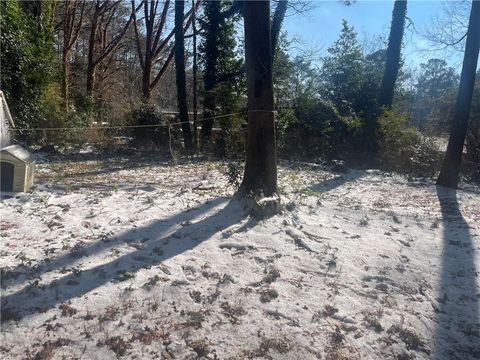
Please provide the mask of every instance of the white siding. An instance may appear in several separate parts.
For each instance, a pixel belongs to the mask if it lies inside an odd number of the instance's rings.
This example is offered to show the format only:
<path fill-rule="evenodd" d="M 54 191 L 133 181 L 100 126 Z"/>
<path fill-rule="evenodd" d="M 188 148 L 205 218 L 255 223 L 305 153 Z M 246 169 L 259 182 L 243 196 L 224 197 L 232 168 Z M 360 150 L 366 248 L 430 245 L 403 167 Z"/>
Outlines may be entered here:
<path fill-rule="evenodd" d="M 9 121 L 7 117 L 7 112 L 5 111 L 4 104 L 4 100 L 3 96 L 0 96 L 0 148 L 3 148 L 10 145 L 10 135 L 8 131 L 9 125 Z"/>

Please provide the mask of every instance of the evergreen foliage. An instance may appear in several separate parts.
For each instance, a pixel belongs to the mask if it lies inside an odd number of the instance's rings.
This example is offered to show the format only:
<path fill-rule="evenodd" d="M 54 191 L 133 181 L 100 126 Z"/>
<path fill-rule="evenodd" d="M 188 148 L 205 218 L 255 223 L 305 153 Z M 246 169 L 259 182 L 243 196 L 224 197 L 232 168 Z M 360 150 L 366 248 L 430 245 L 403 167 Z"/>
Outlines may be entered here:
<path fill-rule="evenodd" d="M 321 76 L 323 83 L 323 97 L 327 100 L 332 102 L 338 110 L 341 115 L 350 115 L 355 112 L 362 110 L 361 103 L 359 98 L 364 80 L 363 74 L 364 66 L 364 59 L 361 47 L 357 38 L 357 34 L 352 26 L 351 27 L 345 19 L 342 23 L 342 29 L 339 37 L 327 51 L 327 55 L 322 60 L 322 65 Z"/>
<path fill-rule="evenodd" d="M 235 38 L 235 17 L 226 17 L 223 12 L 231 6 L 231 1 L 211 1 L 203 2 L 203 16 L 199 18 L 199 22 L 203 38 L 199 48 L 199 59 L 203 69 L 203 79 L 204 87 L 203 96 L 204 118 L 210 118 L 217 115 L 231 113 L 237 111 L 239 106 L 239 95 L 244 87 L 244 71 L 243 60 L 237 56 L 237 44 Z M 202 137 L 204 142 L 208 142 L 213 126 L 213 121 L 205 121 L 202 125 Z"/>

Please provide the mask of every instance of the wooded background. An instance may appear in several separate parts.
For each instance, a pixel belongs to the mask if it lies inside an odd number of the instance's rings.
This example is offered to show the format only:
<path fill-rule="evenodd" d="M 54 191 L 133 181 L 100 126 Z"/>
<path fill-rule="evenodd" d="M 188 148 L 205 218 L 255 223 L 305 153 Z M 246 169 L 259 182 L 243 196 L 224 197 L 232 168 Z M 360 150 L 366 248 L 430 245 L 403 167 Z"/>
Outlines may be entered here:
<path fill-rule="evenodd" d="M 16 139 L 29 145 L 53 144 L 64 146 L 94 142 L 101 148 L 113 149 L 123 136 L 131 146 L 162 150 L 171 139 L 175 151 L 191 154 L 197 152 L 230 158 L 243 158 L 246 152 L 247 88 L 243 25 L 247 15 L 242 1 L 159 1 L 65 0 L 26 1 L 9 0 L 1 2 L 1 87 L 7 98 L 18 129 L 56 128 L 88 128 L 84 131 L 14 131 Z M 453 140 L 454 161 L 448 156 L 449 169 L 460 163 L 463 151 L 462 132 L 466 147 L 462 169 L 465 178 L 480 180 L 480 81 L 477 69 L 478 51 L 478 21 L 471 21 L 478 10 L 478 1 L 467 1 L 445 6 L 443 16 L 437 17 L 424 35 L 434 48 L 443 47 L 465 53 L 462 76 L 443 59 L 432 57 L 415 69 L 405 66 L 401 52 L 405 29 L 409 24 L 407 1 L 395 1 L 392 5 L 392 23 L 389 37 L 373 42 L 363 41 L 345 19 L 337 40 L 324 52 L 305 48 L 294 56 L 292 49 L 299 46 L 281 29 L 284 16 L 304 16 L 315 3 L 294 1 L 272 1 L 268 23 L 271 42 L 274 103 L 278 155 L 283 158 L 309 160 L 343 159 L 353 164 L 361 164 L 426 176 L 438 174 L 452 125 L 460 140 Z M 151 128 L 121 128 L 92 131 L 98 124 L 106 126 L 156 125 Z M 345 6 L 355 6 L 354 2 L 344 1 Z"/>

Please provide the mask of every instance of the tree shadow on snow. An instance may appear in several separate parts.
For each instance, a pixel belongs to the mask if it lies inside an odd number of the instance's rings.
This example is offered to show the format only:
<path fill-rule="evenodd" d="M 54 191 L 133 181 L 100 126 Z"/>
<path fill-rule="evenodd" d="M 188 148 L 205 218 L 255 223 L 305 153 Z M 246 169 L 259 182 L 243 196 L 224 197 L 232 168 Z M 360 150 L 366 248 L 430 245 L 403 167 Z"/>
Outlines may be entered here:
<path fill-rule="evenodd" d="M 434 339 L 434 359 L 480 359 L 480 295 L 477 284 L 478 271 L 475 267 L 475 249 L 468 225 L 460 211 L 455 190 L 437 186 L 437 194 L 441 208 L 443 227 L 443 247 L 441 263 L 441 271 L 440 288 L 438 296 L 437 323 Z"/>
<path fill-rule="evenodd" d="M 335 189 L 344 185 L 349 182 L 353 182 L 359 179 L 365 175 L 364 171 L 355 170 L 350 170 L 348 173 L 344 173 L 331 178 L 312 185 L 307 188 L 310 190 L 316 192 L 327 192 Z"/>
<path fill-rule="evenodd" d="M 104 235 L 99 236 L 96 242 L 83 246 L 76 246 L 72 250 L 52 259 L 48 259 L 31 267 L 20 265 L 8 269 L 8 275 L 3 277 L 5 284 L 10 287 L 32 280 L 39 278 L 44 274 L 54 270 L 68 267 L 75 263 L 80 259 L 84 259 L 105 252 L 110 249 L 120 245 L 129 244 L 134 245 L 144 239 L 149 239 L 152 233 L 155 239 L 165 238 L 173 234 L 175 226 L 182 223 L 187 223 L 218 206 L 225 206 L 229 199 L 223 197 L 218 197 L 203 204 L 197 207 L 186 210 L 165 218 L 156 220 L 148 225 L 138 228 L 135 225 L 131 231 L 122 232 L 117 236 L 107 237 Z"/>
<path fill-rule="evenodd" d="M 71 299 L 81 296 L 108 283 L 123 273 L 132 273 L 144 268 L 160 264 L 164 261 L 194 248 L 217 233 L 222 231 L 246 218 L 246 213 L 242 204 L 238 201 L 224 198 L 217 198 L 194 209 L 182 212 L 168 218 L 154 221 L 147 225 L 124 232 L 119 235 L 113 240 L 105 241 L 100 240 L 93 244 L 76 249 L 72 249 L 69 253 L 62 255 L 33 269 L 34 276 L 39 278 L 51 271 L 64 268 L 76 262 L 87 262 L 89 257 L 100 254 L 117 245 L 129 244 L 134 245 L 136 250 L 122 255 L 106 263 L 100 260 L 101 264 L 76 273 L 74 272 L 56 279 L 44 286 L 33 283 L 28 284 L 20 290 L 2 298 L 2 322 L 13 320 L 19 320 L 38 311 L 52 308 Z M 246 230 L 256 225 L 256 220 L 251 218 L 240 228 Z M 20 284 L 27 281 L 24 277 L 21 282 L 15 279 L 7 285 Z M 202 215 L 217 208 L 220 210 L 201 219 Z M 80 250 L 81 258 L 77 257 Z"/>

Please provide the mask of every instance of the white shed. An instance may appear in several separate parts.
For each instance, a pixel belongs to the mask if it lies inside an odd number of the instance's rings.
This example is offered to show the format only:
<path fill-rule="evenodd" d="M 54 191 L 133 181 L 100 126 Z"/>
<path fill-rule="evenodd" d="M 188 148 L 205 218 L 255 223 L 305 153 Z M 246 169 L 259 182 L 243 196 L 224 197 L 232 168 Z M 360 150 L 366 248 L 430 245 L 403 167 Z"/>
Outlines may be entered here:
<path fill-rule="evenodd" d="M 33 185 L 34 173 L 34 156 L 19 145 L 11 145 L 9 127 L 15 127 L 6 101 L 3 92 L 0 91 L 0 192 L 26 192 L 30 190 Z"/>
<path fill-rule="evenodd" d="M 0 150 L 0 163 L 1 165 L 0 174 L 1 192 L 26 192 L 30 190 L 33 185 L 35 163 L 33 154 L 18 145 L 11 145 Z"/>

